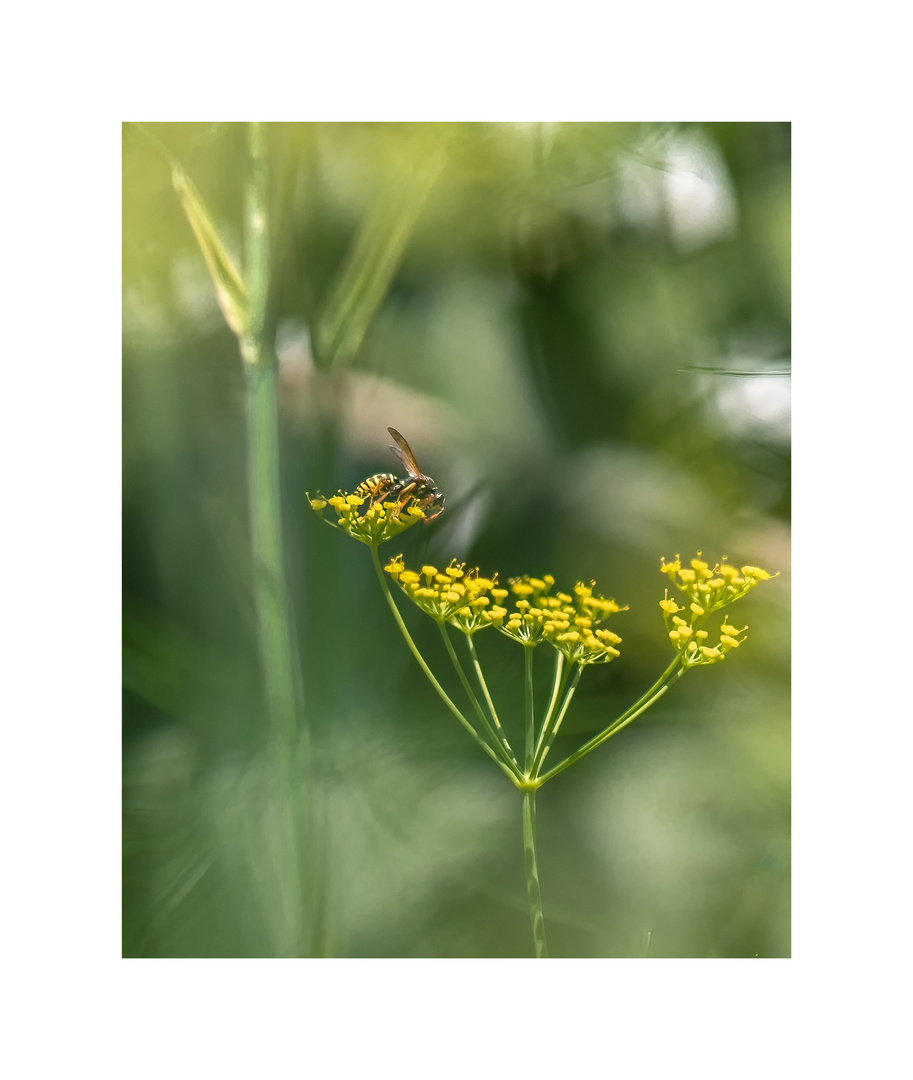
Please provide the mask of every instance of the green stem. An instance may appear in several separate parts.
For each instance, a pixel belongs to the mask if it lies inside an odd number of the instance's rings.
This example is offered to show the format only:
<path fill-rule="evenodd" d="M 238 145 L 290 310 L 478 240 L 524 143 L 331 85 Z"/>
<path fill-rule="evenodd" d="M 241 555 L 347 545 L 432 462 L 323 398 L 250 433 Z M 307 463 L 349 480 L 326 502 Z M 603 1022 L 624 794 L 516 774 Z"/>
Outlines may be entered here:
<path fill-rule="evenodd" d="M 490 711 L 492 721 L 500 739 L 513 758 L 513 753 L 512 749 L 500 722 L 498 715 L 489 691 L 474 644 L 474 638 L 473 634 L 466 634 L 467 644 L 477 677 Z"/>
<path fill-rule="evenodd" d="M 578 664 L 572 682 L 565 695 L 558 716 L 548 734 L 547 740 L 537 753 L 534 765 L 534 775 L 538 774 L 551 747 L 562 723 L 583 673 L 584 665 Z M 571 674 L 569 669 L 567 674 Z"/>
<path fill-rule="evenodd" d="M 535 751 L 535 722 L 534 699 L 533 666 L 533 652 L 534 646 L 526 644 L 524 648 L 524 675 L 526 728 L 525 751 L 525 774 L 527 778 L 531 778 Z"/>
<path fill-rule="evenodd" d="M 523 837 L 528 903 L 536 958 L 548 958 L 548 952 L 539 880 L 536 844 L 536 819 L 535 790 L 527 789 L 523 791 Z"/>
<path fill-rule="evenodd" d="M 681 663 L 681 658 L 677 656 L 647 692 L 639 698 L 633 705 L 601 732 L 562 762 L 540 778 L 540 786 L 586 755 L 639 716 L 651 706 L 681 677 L 685 670 Z"/>
<path fill-rule="evenodd" d="M 488 734 L 493 744 L 516 777 L 520 780 L 520 774 L 518 766 L 510 751 L 509 746 L 497 735 L 479 702 L 465 673 L 447 632 L 446 626 L 443 621 L 437 621 L 445 646 L 460 680 L 473 706 L 475 712 Z"/>
<path fill-rule="evenodd" d="M 534 767 L 537 772 L 541 765 L 541 761 L 544 756 L 541 752 L 546 738 L 550 730 L 556 706 L 564 691 L 571 669 L 566 667 L 564 654 L 556 649 L 555 656 L 555 667 L 551 695 L 535 750 L 534 759 Z"/>
<path fill-rule="evenodd" d="M 308 776 L 309 756 L 304 720 L 304 697 L 294 622 L 285 570 L 282 529 L 276 358 L 266 333 L 269 265 L 266 152 L 263 124 L 253 123 L 249 126 L 250 174 L 245 196 L 245 271 L 249 308 L 240 342 L 245 374 L 246 395 L 249 507 L 254 594 L 257 617 L 259 652 L 269 723 L 269 733 L 279 781 L 285 853 L 283 886 L 288 897 L 288 920 L 277 947 L 281 955 L 301 957 L 311 954 L 306 928 L 303 842 L 311 816 L 304 802 L 302 775 Z"/>
<path fill-rule="evenodd" d="M 504 763 L 499 760 L 495 752 L 476 731 L 472 725 L 448 696 L 426 663 L 411 637 L 391 593 L 381 565 L 376 545 L 369 545 L 377 576 L 386 600 L 407 645 L 421 668 L 444 703 L 460 723 L 473 737 L 485 752 L 510 778 L 516 784 L 516 779 L 513 772 Z"/>
<path fill-rule="evenodd" d="M 550 698 L 543 727 L 547 727 L 550 721 L 560 695 L 562 693 L 567 676 L 565 669 L 565 655 L 558 650 L 555 650 L 555 668 L 553 678 L 553 684 Z"/>
<path fill-rule="evenodd" d="M 295 740 L 300 692 L 300 676 L 284 569 L 280 517 L 280 500 L 275 372 L 258 364 L 245 367 L 247 396 L 249 506 L 255 593 L 260 651 L 272 736 L 279 742 L 289 744 Z"/>
<path fill-rule="evenodd" d="M 250 124 L 251 176 L 246 195 L 246 275 L 249 293 L 249 316 L 241 344 L 246 381 L 249 505 L 254 581 L 260 651 L 272 736 L 286 747 L 296 741 L 303 695 L 294 624 L 285 572 L 282 530 L 276 357 L 264 334 L 269 276 L 268 223 L 266 209 L 266 171 L 262 124 Z"/>

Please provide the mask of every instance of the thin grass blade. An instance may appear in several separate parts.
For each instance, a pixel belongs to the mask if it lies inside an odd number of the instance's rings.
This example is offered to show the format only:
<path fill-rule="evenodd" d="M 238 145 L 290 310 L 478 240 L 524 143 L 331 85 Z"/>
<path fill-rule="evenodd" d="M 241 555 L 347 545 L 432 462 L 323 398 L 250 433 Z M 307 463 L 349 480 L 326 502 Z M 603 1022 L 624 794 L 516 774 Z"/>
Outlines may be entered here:
<path fill-rule="evenodd" d="M 197 189 L 181 166 L 172 160 L 172 182 L 202 252 L 214 284 L 223 315 L 231 330 L 240 338 L 246 333 L 248 321 L 248 294 L 242 275 L 232 259 L 218 232 L 211 212 Z"/>
<path fill-rule="evenodd" d="M 443 167 L 445 154 L 440 150 L 428 154 L 420 166 L 398 176 L 389 186 L 385 195 L 365 218 L 348 256 L 331 290 L 318 327 L 318 354 L 329 367 L 343 367 L 353 360 L 401 262 L 406 246 L 425 203 Z"/>

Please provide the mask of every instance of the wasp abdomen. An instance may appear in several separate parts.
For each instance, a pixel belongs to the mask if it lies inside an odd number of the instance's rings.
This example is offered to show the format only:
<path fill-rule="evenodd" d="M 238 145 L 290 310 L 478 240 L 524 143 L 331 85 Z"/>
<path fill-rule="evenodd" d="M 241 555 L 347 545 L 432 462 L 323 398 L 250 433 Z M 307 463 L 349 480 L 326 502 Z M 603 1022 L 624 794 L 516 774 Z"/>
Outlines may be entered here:
<path fill-rule="evenodd" d="M 373 501 L 384 495 L 389 494 L 396 484 L 398 479 L 392 474 L 388 473 L 378 473 L 362 481 L 355 489 L 354 494 L 362 497 L 369 498 Z"/>

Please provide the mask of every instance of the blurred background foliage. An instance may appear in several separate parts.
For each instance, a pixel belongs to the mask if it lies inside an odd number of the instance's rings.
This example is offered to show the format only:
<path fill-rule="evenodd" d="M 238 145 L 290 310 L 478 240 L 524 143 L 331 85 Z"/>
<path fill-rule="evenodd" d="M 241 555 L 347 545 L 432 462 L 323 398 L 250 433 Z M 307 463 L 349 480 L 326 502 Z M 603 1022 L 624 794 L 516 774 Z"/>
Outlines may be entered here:
<path fill-rule="evenodd" d="M 781 957 L 789 955 L 789 575 L 790 129 L 787 123 L 268 124 L 272 242 L 271 321 L 279 362 L 285 544 L 304 678 L 318 838 L 307 865 L 315 887 L 314 953 L 342 957 L 530 957 L 518 794 L 441 705 L 396 633 L 364 548 L 319 523 L 304 494 L 349 489 L 375 471 L 395 471 L 386 426 L 399 428 L 447 497 L 446 513 L 382 550 L 415 562 L 463 560 L 502 577 L 551 572 L 565 589 L 581 578 L 631 608 L 611 624 L 623 638 L 621 659 L 586 673 L 553 754 L 556 763 L 634 701 L 669 662 L 660 610 L 660 557 L 724 556 L 781 573 L 732 610 L 751 640 L 722 665 L 689 673 L 655 708 L 539 793 L 540 871 L 551 953 L 558 957 Z M 244 384 L 239 352 L 174 189 L 163 147 L 181 163 L 208 203 L 227 243 L 239 256 L 246 155 L 244 124 L 125 124 L 123 159 L 123 367 L 124 955 L 148 957 L 286 956 L 282 927 L 290 918 L 274 824 L 281 811 L 263 764 L 264 716 L 253 615 L 246 502 Z M 493 631 L 477 639 L 502 717 L 522 731 L 522 651 Z M 411 607 L 403 613 L 428 661 L 460 699 L 434 625 Z"/>

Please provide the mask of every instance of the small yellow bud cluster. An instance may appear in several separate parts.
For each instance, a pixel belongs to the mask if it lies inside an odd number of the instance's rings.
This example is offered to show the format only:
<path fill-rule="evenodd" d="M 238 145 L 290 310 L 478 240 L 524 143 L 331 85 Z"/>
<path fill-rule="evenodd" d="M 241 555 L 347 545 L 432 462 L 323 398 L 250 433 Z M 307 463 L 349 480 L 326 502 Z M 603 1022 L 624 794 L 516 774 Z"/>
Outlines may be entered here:
<path fill-rule="evenodd" d="M 659 603 L 666 623 L 669 639 L 680 654 L 685 668 L 715 663 L 725 658 L 728 653 L 747 639 L 743 636 L 748 626 L 739 629 L 724 620 L 720 628 L 718 641 L 714 644 L 709 643 L 709 632 L 701 627 L 707 614 L 699 604 L 693 603 L 686 609 L 667 597 Z"/>
<path fill-rule="evenodd" d="M 701 559 L 699 551 L 697 558 L 691 560 L 689 567 L 683 567 L 678 554 L 674 562 L 667 564 L 663 558 L 660 568 L 681 591 L 707 614 L 719 610 L 743 596 L 762 581 L 769 580 L 771 575 L 758 567 L 744 566 L 739 569 L 728 564 L 725 559 L 712 567 Z"/>
<path fill-rule="evenodd" d="M 744 566 L 739 570 L 723 561 L 712 567 L 701 559 L 699 554 L 684 568 L 678 555 L 672 564 L 662 560 L 661 569 L 690 602 L 686 608 L 667 596 L 659 602 L 665 620 L 669 639 L 680 654 L 685 668 L 718 662 L 747 639 L 743 636 L 748 626 L 739 629 L 724 619 L 719 631 L 719 639 L 714 645 L 709 642 L 710 633 L 702 627 L 708 616 L 740 598 L 762 581 L 771 579 L 771 575 L 758 567 Z"/>
<path fill-rule="evenodd" d="M 528 646 L 534 646 L 546 640 L 575 664 L 607 663 L 621 654 L 616 647 L 622 638 L 600 626 L 611 615 L 623 609 L 614 601 L 593 594 L 594 584 L 577 583 L 573 595 L 560 592 L 550 593 L 555 580 L 550 574 L 540 578 L 526 577 L 510 580 L 510 590 L 517 598 L 512 613 L 500 606 L 488 613 L 502 633 Z"/>
<path fill-rule="evenodd" d="M 369 499 L 365 496 L 341 492 L 328 498 L 319 494 L 314 498 L 308 497 L 311 508 L 328 524 L 339 529 L 354 539 L 372 546 L 377 546 L 398 535 L 424 518 L 424 513 L 414 499 L 409 499 L 403 504 L 394 503 L 389 505 L 383 503 L 370 506 L 362 513 L 361 507 Z M 334 521 L 323 516 L 327 506 L 332 507 L 338 518 Z"/>
<path fill-rule="evenodd" d="M 418 607 L 439 622 L 447 622 L 470 635 L 493 624 L 488 614 L 491 603 L 490 594 L 500 596 L 506 593 L 497 587 L 497 578 L 481 577 L 477 568 L 467 571 L 464 565 L 453 560 L 441 572 L 433 565 L 425 565 L 417 572 L 406 569 L 401 555 L 389 562 L 384 568 Z"/>

